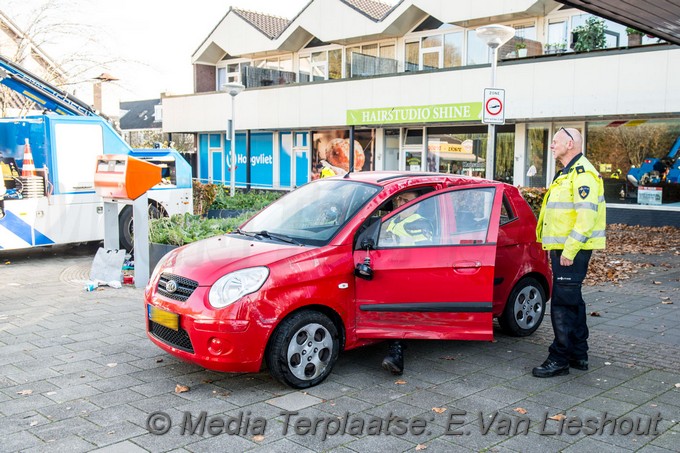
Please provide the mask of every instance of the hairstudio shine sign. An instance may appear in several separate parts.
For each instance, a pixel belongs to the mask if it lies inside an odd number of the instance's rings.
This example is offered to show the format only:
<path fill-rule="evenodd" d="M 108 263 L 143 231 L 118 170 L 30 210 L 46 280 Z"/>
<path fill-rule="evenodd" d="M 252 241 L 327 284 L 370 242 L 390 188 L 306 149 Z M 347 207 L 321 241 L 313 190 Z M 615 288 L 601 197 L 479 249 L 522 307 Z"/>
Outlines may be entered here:
<path fill-rule="evenodd" d="M 347 125 L 370 125 L 419 123 L 442 122 L 471 121 L 480 120 L 482 115 L 482 102 L 473 102 L 471 103 L 449 104 L 444 104 L 424 106 L 413 106 L 347 110 Z"/>

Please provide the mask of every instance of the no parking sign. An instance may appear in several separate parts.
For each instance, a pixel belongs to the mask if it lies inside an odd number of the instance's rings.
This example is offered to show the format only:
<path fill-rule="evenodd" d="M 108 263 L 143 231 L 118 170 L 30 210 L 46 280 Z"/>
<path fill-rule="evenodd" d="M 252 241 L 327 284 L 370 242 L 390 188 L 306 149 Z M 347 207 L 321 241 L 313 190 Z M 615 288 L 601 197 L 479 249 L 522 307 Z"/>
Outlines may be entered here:
<path fill-rule="evenodd" d="M 505 124 L 505 89 L 486 88 L 484 91 L 483 116 L 482 122 L 486 124 Z"/>

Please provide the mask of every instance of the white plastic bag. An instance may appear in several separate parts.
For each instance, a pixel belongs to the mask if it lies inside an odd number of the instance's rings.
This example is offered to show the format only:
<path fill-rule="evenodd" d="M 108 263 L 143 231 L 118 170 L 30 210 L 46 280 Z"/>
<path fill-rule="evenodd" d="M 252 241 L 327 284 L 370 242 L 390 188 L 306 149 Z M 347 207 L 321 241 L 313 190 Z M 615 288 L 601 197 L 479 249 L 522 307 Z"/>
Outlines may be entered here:
<path fill-rule="evenodd" d="M 90 281 L 117 282 L 122 282 L 122 269 L 125 256 L 125 250 L 115 250 L 99 248 L 93 261 L 90 273 Z"/>

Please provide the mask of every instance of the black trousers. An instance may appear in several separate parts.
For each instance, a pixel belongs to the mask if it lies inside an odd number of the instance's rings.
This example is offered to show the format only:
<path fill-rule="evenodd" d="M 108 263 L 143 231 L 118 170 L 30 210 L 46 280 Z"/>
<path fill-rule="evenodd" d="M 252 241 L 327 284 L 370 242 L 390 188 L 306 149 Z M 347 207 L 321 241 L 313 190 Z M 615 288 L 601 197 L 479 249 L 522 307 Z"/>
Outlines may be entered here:
<path fill-rule="evenodd" d="M 589 334 L 587 323 L 585 302 L 582 296 L 582 283 L 585 278 L 592 253 L 592 250 L 582 250 L 577 253 L 571 266 L 560 266 L 561 250 L 554 250 L 550 252 L 553 275 L 553 292 L 551 300 L 551 319 L 555 338 L 549 349 L 549 359 L 553 360 L 562 365 L 566 365 L 570 359 L 577 360 L 587 360 L 588 345 L 587 341 Z"/>

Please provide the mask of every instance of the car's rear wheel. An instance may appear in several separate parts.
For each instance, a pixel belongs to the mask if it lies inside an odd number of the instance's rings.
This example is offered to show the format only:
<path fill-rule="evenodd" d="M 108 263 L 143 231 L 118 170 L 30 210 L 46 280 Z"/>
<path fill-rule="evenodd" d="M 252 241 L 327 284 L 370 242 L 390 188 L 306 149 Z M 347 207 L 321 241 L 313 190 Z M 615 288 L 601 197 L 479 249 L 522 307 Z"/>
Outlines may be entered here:
<path fill-rule="evenodd" d="M 529 277 L 525 277 L 516 284 L 507 300 L 506 305 L 502 314 L 499 319 L 499 323 L 504 333 L 513 336 L 528 336 L 538 329 L 543 319 L 546 307 L 546 302 L 545 292 L 542 286 L 535 278 Z"/>
<path fill-rule="evenodd" d="M 275 379 L 294 388 L 306 388 L 319 384 L 329 375 L 338 357 L 340 346 L 340 340 L 337 327 L 327 316 L 319 312 L 309 310 L 305 310 L 294 314 L 282 321 L 273 334 L 266 352 L 265 359 L 270 372 Z"/>

